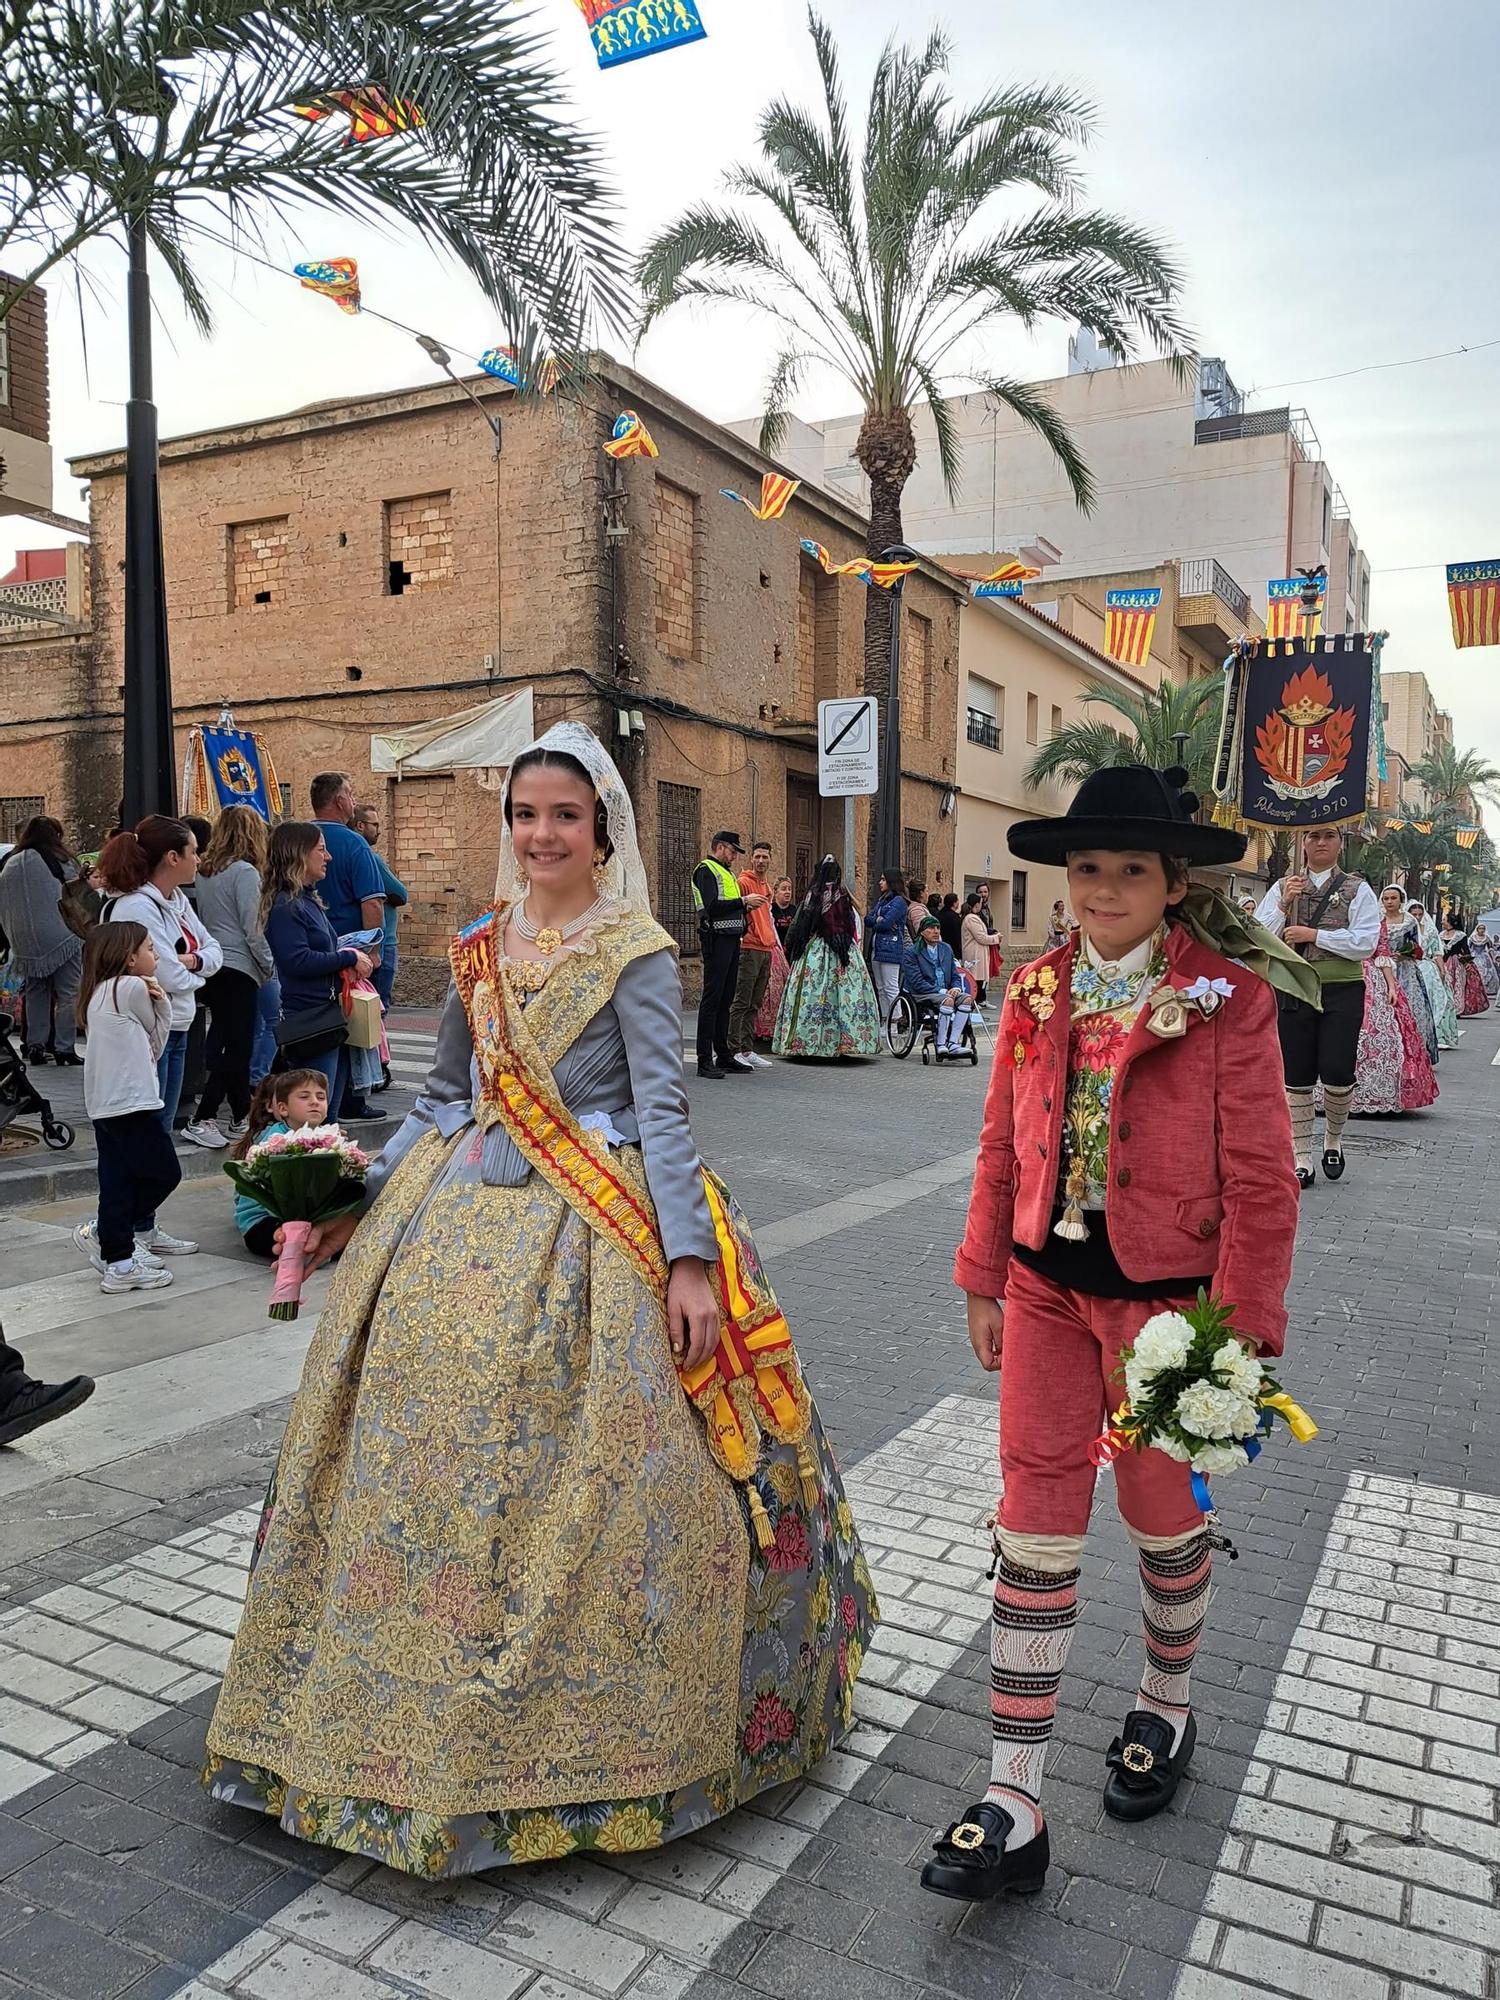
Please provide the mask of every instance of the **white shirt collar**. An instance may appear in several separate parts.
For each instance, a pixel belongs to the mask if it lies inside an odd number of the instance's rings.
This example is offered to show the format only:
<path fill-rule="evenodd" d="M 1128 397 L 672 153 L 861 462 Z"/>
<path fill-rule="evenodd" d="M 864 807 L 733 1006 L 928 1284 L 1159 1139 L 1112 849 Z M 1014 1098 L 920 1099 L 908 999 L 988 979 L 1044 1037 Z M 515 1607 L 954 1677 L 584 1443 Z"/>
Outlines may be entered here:
<path fill-rule="evenodd" d="M 1334 870 L 1330 868 L 1316 873 L 1309 873 L 1308 878 L 1311 885 L 1320 889 L 1328 882 Z"/>
<path fill-rule="evenodd" d="M 1106 960 L 1085 933 L 1083 940 L 1084 953 L 1089 963 L 1097 969 L 1127 978 L 1135 976 L 1146 970 L 1160 935 L 1158 930 L 1118 960 Z"/>

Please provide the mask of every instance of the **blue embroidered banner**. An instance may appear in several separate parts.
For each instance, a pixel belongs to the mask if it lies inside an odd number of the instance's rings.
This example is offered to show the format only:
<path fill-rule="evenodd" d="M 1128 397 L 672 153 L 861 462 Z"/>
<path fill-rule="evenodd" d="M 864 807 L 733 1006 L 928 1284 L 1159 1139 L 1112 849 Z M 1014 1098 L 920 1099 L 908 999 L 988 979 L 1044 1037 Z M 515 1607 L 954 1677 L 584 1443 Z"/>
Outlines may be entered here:
<path fill-rule="evenodd" d="M 259 745 L 251 734 L 237 730 L 205 727 L 202 732 L 203 755 L 219 810 L 234 805 L 250 805 L 269 822 L 273 814 Z"/>

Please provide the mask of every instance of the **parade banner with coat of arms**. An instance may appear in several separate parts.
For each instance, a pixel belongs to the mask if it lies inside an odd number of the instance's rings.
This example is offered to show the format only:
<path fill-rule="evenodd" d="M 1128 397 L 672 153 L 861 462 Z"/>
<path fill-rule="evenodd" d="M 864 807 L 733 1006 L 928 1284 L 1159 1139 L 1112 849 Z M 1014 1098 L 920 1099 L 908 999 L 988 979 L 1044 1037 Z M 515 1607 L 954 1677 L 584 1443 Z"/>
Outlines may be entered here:
<path fill-rule="evenodd" d="M 183 778 L 183 811 L 210 818 L 232 805 L 249 805 L 269 822 L 280 814 L 280 791 L 270 753 L 262 737 L 223 724 L 192 730 L 188 741 Z"/>
<path fill-rule="evenodd" d="M 1278 829 L 1341 825 L 1361 820 L 1367 809 L 1376 754 L 1374 713 L 1378 686 L 1378 648 L 1372 636 L 1350 635 L 1335 640 L 1264 642 L 1248 647 L 1232 661 L 1218 790 L 1246 825 Z"/>

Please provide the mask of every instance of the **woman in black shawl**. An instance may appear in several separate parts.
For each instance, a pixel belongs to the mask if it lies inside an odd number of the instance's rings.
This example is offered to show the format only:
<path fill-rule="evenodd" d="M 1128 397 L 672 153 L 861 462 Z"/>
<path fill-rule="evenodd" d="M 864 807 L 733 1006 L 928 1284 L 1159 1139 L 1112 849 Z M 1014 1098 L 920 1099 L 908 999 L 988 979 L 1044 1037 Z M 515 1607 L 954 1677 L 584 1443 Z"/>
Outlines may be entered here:
<path fill-rule="evenodd" d="M 880 1019 L 874 992 L 860 949 L 858 911 L 842 883 L 838 862 L 830 855 L 823 860 L 788 932 L 787 951 L 792 967 L 779 1008 L 773 1044 L 775 1054 L 824 1059 L 852 1056 L 873 1057 L 878 1051 Z"/>

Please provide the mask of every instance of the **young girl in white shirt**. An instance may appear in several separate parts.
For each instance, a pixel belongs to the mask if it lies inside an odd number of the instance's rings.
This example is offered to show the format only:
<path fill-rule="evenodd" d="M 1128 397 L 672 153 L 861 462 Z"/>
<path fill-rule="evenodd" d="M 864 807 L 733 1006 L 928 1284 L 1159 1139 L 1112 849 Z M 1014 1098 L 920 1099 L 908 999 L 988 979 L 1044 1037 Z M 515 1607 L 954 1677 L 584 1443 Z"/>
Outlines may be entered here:
<path fill-rule="evenodd" d="M 95 1132 L 99 1189 L 97 1224 L 79 1224 L 74 1239 L 101 1273 L 101 1292 L 114 1293 L 165 1287 L 173 1281 L 161 1260 L 135 1241 L 135 1218 L 153 1213 L 181 1181 L 181 1169 L 172 1140 L 161 1119 L 163 1101 L 157 1066 L 171 1029 L 171 1002 L 156 978 L 157 951 L 143 923 L 125 921 L 100 924 L 87 937 L 78 1007 L 87 1035 L 84 1070 L 85 1105 Z"/>

